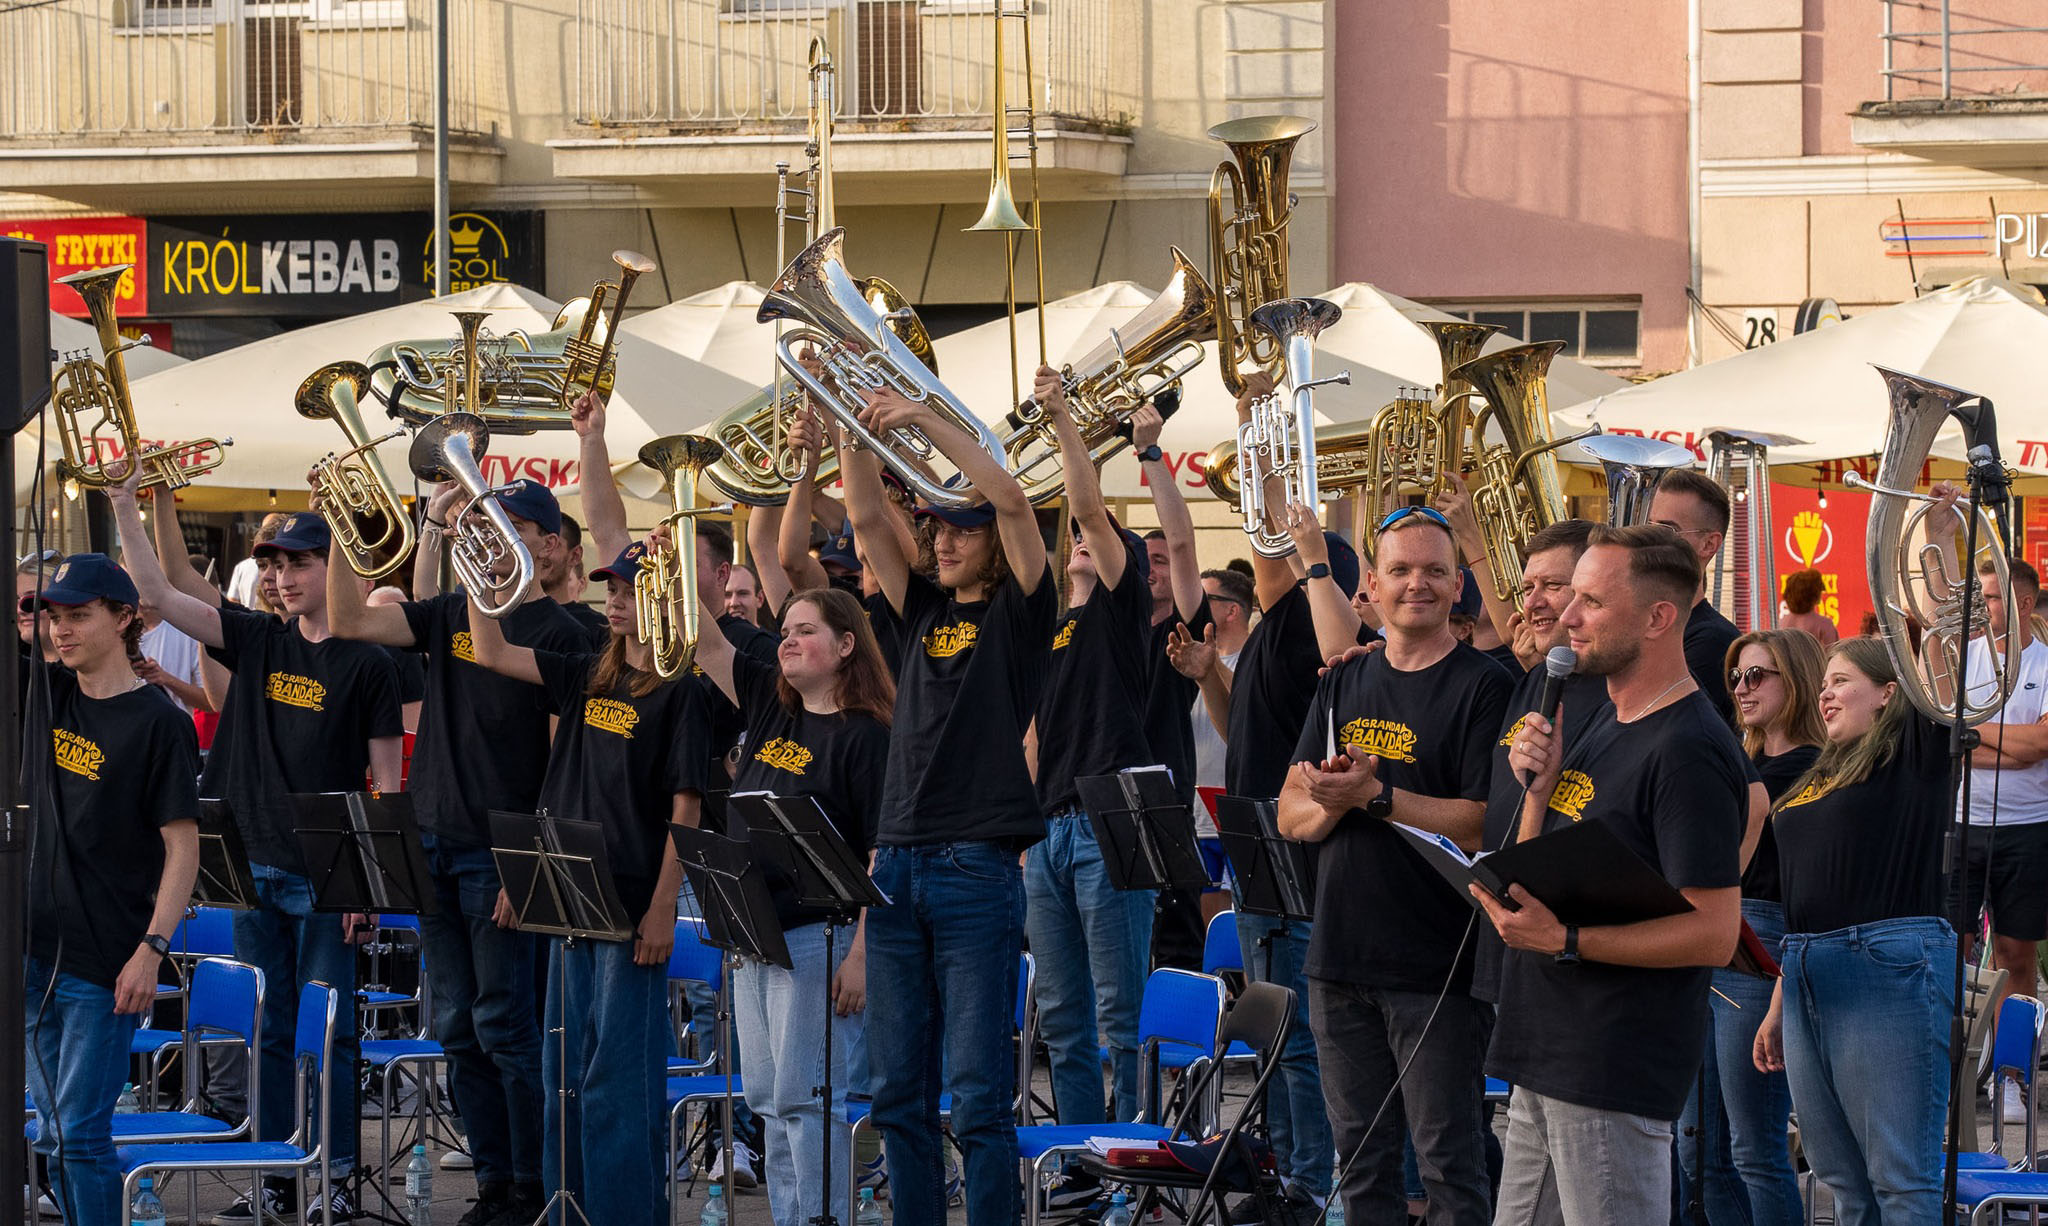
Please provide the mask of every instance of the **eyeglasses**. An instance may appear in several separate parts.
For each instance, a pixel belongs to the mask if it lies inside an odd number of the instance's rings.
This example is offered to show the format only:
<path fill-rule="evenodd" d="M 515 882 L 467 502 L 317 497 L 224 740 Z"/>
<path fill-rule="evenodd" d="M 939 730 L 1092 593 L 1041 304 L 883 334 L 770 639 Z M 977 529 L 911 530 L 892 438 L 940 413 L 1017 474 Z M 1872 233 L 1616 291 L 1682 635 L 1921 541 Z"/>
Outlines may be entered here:
<path fill-rule="evenodd" d="M 1449 532 L 1450 525 L 1446 517 L 1434 508 L 1418 505 L 1411 505 L 1396 509 L 1383 518 L 1377 526 L 1376 533 L 1383 533 L 1411 516 L 1421 516 Z"/>
<path fill-rule="evenodd" d="M 1205 596 L 1206 601 L 1221 602 L 1247 608 L 1250 607 L 1243 601 L 1227 595 L 1217 594 L 1210 594 Z"/>
<path fill-rule="evenodd" d="M 1751 666 L 1745 669 L 1732 669 L 1727 675 L 1728 686 L 1731 692 L 1745 688 L 1754 688 L 1760 684 L 1763 677 L 1780 677 L 1781 671 L 1760 666 Z"/>
<path fill-rule="evenodd" d="M 986 524 L 969 527 L 963 527 L 941 520 L 935 526 L 932 534 L 935 539 L 941 536 L 949 536 L 958 538 L 979 536 L 987 532 L 990 526 Z"/>

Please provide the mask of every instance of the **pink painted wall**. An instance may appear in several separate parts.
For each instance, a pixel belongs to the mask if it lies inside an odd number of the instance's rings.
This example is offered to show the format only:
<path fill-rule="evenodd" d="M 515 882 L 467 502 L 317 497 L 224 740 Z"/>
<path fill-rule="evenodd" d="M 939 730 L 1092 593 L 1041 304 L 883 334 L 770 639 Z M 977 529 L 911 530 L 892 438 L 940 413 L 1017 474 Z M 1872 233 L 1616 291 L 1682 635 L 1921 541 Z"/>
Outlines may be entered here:
<path fill-rule="evenodd" d="M 1335 280 L 1367 280 L 1404 296 L 1427 298 L 1542 298 L 1637 294 L 1643 303 L 1644 368 L 1668 371 L 1683 365 L 1686 267 L 1686 6 L 1611 0 L 1511 6 L 1477 0 L 1402 0 L 1334 4 Z"/>
<path fill-rule="evenodd" d="M 1883 99 L 1883 5 L 1876 0 L 1847 4 L 1826 0 L 1804 0 L 1804 151 L 1811 156 L 1863 153 L 1851 140 L 1850 115 L 1862 102 Z M 2039 0 L 1950 0 L 1951 68 L 1952 91 L 1955 96 L 2040 95 L 2047 91 L 2048 34 L 2019 31 L 2047 26 Z M 1928 33 L 1929 37 L 1893 42 L 1893 68 L 1913 72 L 1894 81 L 1895 99 L 1939 97 L 1940 42 L 1932 33 L 1940 29 L 1940 0 L 1901 1 L 1893 6 L 1893 31 L 1902 34 Z"/>

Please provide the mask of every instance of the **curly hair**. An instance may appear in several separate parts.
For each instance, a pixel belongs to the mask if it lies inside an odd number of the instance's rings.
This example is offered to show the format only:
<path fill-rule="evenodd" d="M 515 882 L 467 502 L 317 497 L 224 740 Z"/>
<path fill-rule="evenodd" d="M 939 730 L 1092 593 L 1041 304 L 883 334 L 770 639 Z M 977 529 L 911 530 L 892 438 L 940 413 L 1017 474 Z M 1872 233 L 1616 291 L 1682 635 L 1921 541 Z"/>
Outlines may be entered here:
<path fill-rule="evenodd" d="M 1001 535 L 992 522 L 985 530 L 991 534 L 992 548 L 989 556 L 973 580 L 989 595 L 1012 576 Z M 940 520 L 934 514 L 921 517 L 916 526 L 918 550 L 916 569 L 921 574 L 934 576 L 938 573 L 934 540 Z"/>

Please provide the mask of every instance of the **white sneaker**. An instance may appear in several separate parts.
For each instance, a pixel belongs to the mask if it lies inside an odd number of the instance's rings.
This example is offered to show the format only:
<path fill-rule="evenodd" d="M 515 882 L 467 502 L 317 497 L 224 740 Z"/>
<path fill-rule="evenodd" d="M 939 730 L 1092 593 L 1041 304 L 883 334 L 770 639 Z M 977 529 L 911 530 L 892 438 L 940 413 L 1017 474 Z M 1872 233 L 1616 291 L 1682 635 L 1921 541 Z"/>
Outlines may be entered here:
<path fill-rule="evenodd" d="M 439 1161 L 440 1170 L 474 1170 L 474 1159 L 466 1149 L 467 1136 L 460 1136 L 462 1148 L 451 1149 L 443 1153 Z"/>
<path fill-rule="evenodd" d="M 750 1189 L 757 1187 L 759 1183 L 759 1157 L 744 1141 L 735 1141 L 732 1148 L 733 1165 L 732 1182 L 735 1188 Z M 714 1183 L 723 1181 L 725 1177 L 725 1152 L 722 1147 L 714 1151 L 715 1155 L 707 1180 Z"/>
<path fill-rule="evenodd" d="M 2011 1081 L 2003 1081 L 2000 1090 L 2000 1106 L 2003 1122 L 2010 1124 L 2024 1124 L 2030 1118 L 2030 1108 L 2019 1085 Z"/>

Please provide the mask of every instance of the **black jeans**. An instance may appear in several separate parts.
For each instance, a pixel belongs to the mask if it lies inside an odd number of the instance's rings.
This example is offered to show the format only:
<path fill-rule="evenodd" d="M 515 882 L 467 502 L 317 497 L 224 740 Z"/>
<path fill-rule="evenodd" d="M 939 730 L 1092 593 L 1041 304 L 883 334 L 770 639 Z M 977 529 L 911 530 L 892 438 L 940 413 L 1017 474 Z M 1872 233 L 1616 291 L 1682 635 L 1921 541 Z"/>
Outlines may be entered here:
<path fill-rule="evenodd" d="M 1310 1018 L 1318 1050 L 1326 1108 L 1334 1134 L 1340 1167 L 1349 1163 L 1339 1189 L 1348 1223 L 1358 1226 L 1405 1226 L 1407 1219 L 1402 1172 L 1404 1120 L 1411 1135 L 1428 1200 L 1429 1226 L 1484 1226 L 1491 1218 L 1491 1200 L 1483 1140 L 1484 1058 L 1488 1028 L 1487 1006 L 1462 993 L 1446 993 L 1439 1007 L 1436 994 L 1389 990 L 1310 978 Z M 1400 1092 L 1366 1131 L 1405 1064 L 1409 1065 Z"/>

